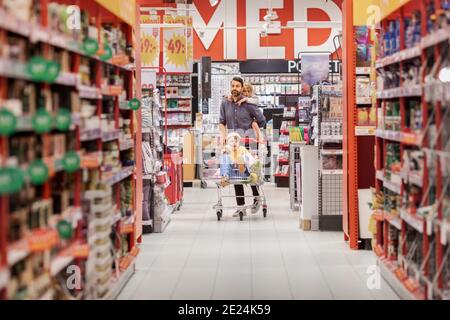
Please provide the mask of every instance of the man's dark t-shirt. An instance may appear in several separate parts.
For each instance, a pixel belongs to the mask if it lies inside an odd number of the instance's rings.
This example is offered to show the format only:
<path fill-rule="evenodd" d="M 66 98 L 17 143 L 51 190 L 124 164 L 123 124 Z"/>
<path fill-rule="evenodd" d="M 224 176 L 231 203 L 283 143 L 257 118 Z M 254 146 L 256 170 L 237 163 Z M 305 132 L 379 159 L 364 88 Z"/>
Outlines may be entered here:
<path fill-rule="evenodd" d="M 220 123 L 226 126 L 229 132 L 236 132 L 243 136 L 253 136 L 253 131 L 251 126 L 254 120 L 257 122 L 260 128 L 265 127 L 266 123 L 265 117 L 256 105 L 247 103 L 242 103 L 240 106 L 233 102 L 226 99 L 221 103 L 220 116 Z"/>

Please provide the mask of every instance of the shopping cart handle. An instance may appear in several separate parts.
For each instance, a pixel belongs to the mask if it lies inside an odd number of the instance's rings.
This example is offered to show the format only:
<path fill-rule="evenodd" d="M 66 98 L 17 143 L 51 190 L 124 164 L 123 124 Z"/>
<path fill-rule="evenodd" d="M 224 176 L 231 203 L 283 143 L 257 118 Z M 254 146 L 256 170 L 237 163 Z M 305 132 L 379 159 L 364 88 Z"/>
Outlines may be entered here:
<path fill-rule="evenodd" d="M 253 138 L 247 137 L 245 137 L 241 139 L 241 142 L 244 144 L 258 143 L 258 140 Z"/>

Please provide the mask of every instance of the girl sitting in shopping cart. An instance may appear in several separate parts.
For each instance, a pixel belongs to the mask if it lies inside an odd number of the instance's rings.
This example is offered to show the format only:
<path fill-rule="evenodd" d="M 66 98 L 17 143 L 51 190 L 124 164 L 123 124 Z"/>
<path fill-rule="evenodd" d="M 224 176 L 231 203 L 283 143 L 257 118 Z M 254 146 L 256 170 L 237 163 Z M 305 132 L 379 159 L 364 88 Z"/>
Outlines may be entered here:
<path fill-rule="evenodd" d="M 261 162 L 253 156 L 244 146 L 241 146 L 241 136 L 237 133 L 230 133 L 227 137 L 227 145 L 221 159 L 220 172 L 222 179 L 222 186 L 227 186 L 232 182 L 236 183 L 238 182 L 250 184 L 257 184 L 261 176 Z"/>
<path fill-rule="evenodd" d="M 253 205 L 249 206 L 245 206 L 245 196 L 243 192 L 240 194 L 236 194 L 236 198 L 241 197 L 243 203 L 238 203 L 236 207 L 225 207 L 223 203 L 223 198 L 229 198 L 232 196 L 224 196 L 221 190 L 232 183 L 235 187 L 238 185 L 242 186 L 248 184 L 255 188 L 263 209 L 263 216 L 266 217 L 267 211 L 267 204 L 263 189 L 261 187 L 263 183 L 262 176 L 262 166 L 258 156 L 253 156 L 249 150 L 240 144 L 242 139 L 238 133 L 230 133 L 227 137 L 227 145 L 221 157 L 220 166 L 221 181 L 217 182 L 218 194 L 218 201 L 214 208 L 216 211 L 218 220 L 222 219 L 223 209 L 232 208 L 237 210 L 233 216 L 239 216 L 242 221 L 247 209 L 253 208 Z M 255 211 L 251 213 L 255 213 L 259 210 Z"/>

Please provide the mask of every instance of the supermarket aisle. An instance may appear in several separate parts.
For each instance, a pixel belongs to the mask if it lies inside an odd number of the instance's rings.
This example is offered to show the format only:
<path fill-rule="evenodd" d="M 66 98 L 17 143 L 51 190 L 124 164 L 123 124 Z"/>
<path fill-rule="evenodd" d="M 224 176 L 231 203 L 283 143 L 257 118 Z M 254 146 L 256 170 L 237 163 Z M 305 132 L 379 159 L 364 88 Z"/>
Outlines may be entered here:
<path fill-rule="evenodd" d="M 368 266 L 375 264 L 375 255 L 368 251 L 351 251 L 343 241 L 343 233 L 302 232 L 298 227 L 298 218 L 289 210 L 288 189 L 278 189 L 271 185 L 265 185 L 270 208 L 267 220 L 260 214 L 241 222 L 231 217 L 231 212 L 227 213 L 223 222 L 217 222 L 215 212 L 211 209 L 216 196 L 214 189 L 186 189 L 185 200 L 182 211 L 174 216 L 165 233 L 145 236 L 137 262 L 137 271 L 120 295 L 118 299 L 398 299 L 390 288 L 382 279 L 380 290 L 369 290 L 366 285 Z"/>

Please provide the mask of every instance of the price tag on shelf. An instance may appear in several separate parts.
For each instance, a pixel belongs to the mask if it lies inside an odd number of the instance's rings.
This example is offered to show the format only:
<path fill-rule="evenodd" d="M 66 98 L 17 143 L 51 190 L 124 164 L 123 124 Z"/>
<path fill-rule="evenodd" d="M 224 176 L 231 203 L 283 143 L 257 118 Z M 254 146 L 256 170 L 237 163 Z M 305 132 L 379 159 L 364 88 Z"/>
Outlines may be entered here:
<path fill-rule="evenodd" d="M 27 238 L 28 244 L 31 252 L 41 252 L 49 249 L 56 245 L 59 241 L 59 237 L 57 231 L 53 229 L 38 229 L 33 231 Z"/>
<path fill-rule="evenodd" d="M 75 151 L 70 151 L 68 152 L 67 152 L 62 161 L 63 167 L 66 172 L 71 173 L 72 173 L 78 170 L 81 162 L 80 157 Z"/>
<path fill-rule="evenodd" d="M 6 109 L 1 109 L 0 112 L 0 135 L 3 136 L 8 136 L 14 133 L 16 129 L 17 125 L 17 119 L 15 115 L 10 111 Z"/>
<path fill-rule="evenodd" d="M 38 185 L 38 186 L 43 184 L 48 180 L 49 176 L 49 169 L 47 165 L 41 160 L 35 160 L 30 166 L 28 169 L 28 174 L 30 178 L 31 183 L 34 185 Z"/>
<path fill-rule="evenodd" d="M 103 54 L 99 56 L 101 60 L 106 61 L 110 60 L 112 58 L 113 54 L 111 47 L 107 44 L 105 44 L 104 47 Z"/>
<path fill-rule="evenodd" d="M 40 108 L 35 114 L 32 119 L 32 124 L 34 129 L 36 133 L 40 134 L 49 132 L 52 128 L 52 118 L 50 114 L 46 109 L 42 108 Z"/>
<path fill-rule="evenodd" d="M 6 167 L 8 168 L 0 168 L 0 195 L 7 194 L 11 194 L 17 192 L 22 189 L 24 182 L 24 175 L 22 171 L 18 168 Z"/>
<path fill-rule="evenodd" d="M 134 110 L 134 111 L 138 110 L 141 106 L 141 101 L 136 98 L 133 99 L 129 101 L 129 105 L 130 109 Z"/>
<path fill-rule="evenodd" d="M 96 39 L 88 38 L 83 43 L 83 48 L 84 52 L 88 55 L 92 55 L 96 54 L 99 48 L 99 45 L 97 40 Z"/>
<path fill-rule="evenodd" d="M 72 246 L 72 253 L 71 253 L 74 258 L 86 258 L 90 255 L 89 254 L 90 249 L 88 244 L 77 244 Z"/>
<path fill-rule="evenodd" d="M 55 124 L 57 129 L 61 131 L 65 131 L 69 130 L 70 127 L 72 122 L 71 112 L 67 109 L 61 108 L 58 112 L 55 118 Z"/>

